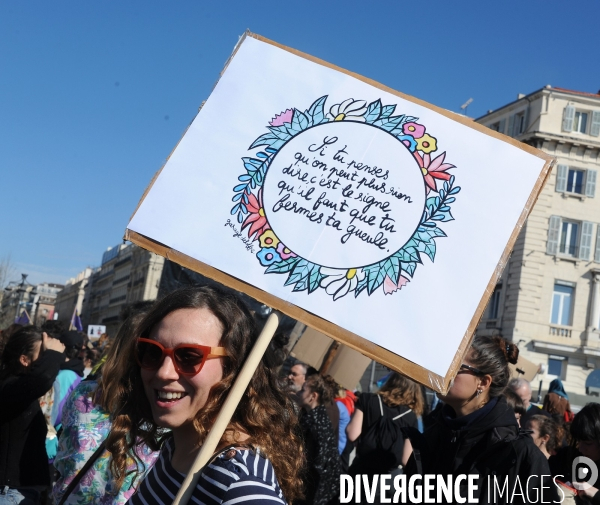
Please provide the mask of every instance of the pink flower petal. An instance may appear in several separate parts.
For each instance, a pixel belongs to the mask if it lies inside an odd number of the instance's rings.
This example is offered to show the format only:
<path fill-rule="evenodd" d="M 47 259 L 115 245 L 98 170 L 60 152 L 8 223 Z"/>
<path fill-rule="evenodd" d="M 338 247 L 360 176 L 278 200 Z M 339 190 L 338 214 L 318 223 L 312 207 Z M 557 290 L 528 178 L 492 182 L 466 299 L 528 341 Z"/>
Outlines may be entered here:
<path fill-rule="evenodd" d="M 432 190 L 437 191 L 437 187 L 435 182 L 431 174 L 427 174 L 424 178 L 426 183 Z"/>
<path fill-rule="evenodd" d="M 262 229 L 263 229 L 266 224 L 266 220 L 265 218 L 261 216 L 259 220 L 255 221 L 252 225 L 248 233 L 249 238 L 250 237 L 256 233 L 257 233 Z"/>
<path fill-rule="evenodd" d="M 269 124 L 272 126 L 280 126 L 284 124 L 285 123 L 291 123 L 293 115 L 293 109 L 287 109 L 287 110 L 277 115 L 273 118 Z"/>
<path fill-rule="evenodd" d="M 431 172 L 431 170 L 435 170 L 441 165 L 444 160 L 445 156 L 445 152 L 433 160 L 430 164 L 428 168 Z"/>
<path fill-rule="evenodd" d="M 398 290 L 398 288 L 394 282 L 388 277 L 390 276 L 386 276 L 383 285 L 384 292 L 387 296 L 387 294 L 391 294 Z"/>

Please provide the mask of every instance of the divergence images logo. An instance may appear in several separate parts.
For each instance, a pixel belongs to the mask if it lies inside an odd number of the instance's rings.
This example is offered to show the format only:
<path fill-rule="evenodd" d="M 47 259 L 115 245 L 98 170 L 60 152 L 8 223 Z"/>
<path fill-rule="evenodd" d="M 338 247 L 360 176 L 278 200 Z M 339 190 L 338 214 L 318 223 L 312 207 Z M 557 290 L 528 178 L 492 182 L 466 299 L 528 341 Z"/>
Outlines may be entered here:
<path fill-rule="evenodd" d="M 593 486 L 598 481 L 598 469 L 595 463 L 589 458 L 581 456 L 574 459 L 572 466 L 572 472 L 573 486 L 578 490 L 586 489 Z"/>

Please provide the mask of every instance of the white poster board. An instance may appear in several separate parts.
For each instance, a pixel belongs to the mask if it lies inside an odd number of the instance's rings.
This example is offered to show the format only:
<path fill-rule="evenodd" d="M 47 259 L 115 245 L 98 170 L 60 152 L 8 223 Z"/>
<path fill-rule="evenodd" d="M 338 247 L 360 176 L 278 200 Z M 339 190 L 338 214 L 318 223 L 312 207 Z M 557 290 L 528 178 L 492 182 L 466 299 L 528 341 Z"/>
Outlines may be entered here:
<path fill-rule="evenodd" d="M 379 361 L 435 389 L 445 390 L 465 351 L 477 323 L 519 231 L 550 170 L 551 157 L 458 116 L 249 33 L 238 46 L 214 90 L 147 191 L 130 222 L 125 238 L 247 293 Z"/>
<path fill-rule="evenodd" d="M 87 337 L 91 339 L 89 340 L 96 340 L 104 333 L 106 333 L 106 326 L 104 325 L 88 325 Z"/>

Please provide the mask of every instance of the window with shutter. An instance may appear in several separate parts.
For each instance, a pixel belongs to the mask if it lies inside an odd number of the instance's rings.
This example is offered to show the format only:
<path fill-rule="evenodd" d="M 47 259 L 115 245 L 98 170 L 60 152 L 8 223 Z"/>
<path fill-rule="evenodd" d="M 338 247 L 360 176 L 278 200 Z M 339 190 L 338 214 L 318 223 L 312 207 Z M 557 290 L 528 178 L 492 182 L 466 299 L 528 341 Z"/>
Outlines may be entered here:
<path fill-rule="evenodd" d="M 509 118 L 509 121 L 507 135 L 512 136 L 514 136 L 514 131 L 513 133 L 515 120 L 515 115 L 511 115 Z"/>
<path fill-rule="evenodd" d="M 584 221 L 582 224 L 582 228 L 581 232 L 579 250 L 579 258 L 583 260 L 589 260 L 591 251 L 591 247 L 593 230 L 593 223 Z"/>
<path fill-rule="evenodd" d="M 585 170 L 569 167 L 568 170 L 566 189 L 567 192 L 572 193 L 583 195 L 585 190 L 584 180 L 585 178 Z"/>
<path fill-rule="evenodd" d="M 506 118 L 504 118 L 500 120 L 498 132 L 505 134 L 505 130 Z M 600 126 L 600 111 L 598 114 L 598 118 L 599 124 Z"/>
<path fill-rule="evenodd" d="M 558 254 L 558 247 L 560 232 L 561 218 L 557 216 L 551 216 L 549 221 L 549 225 L 547 247 L 547 254 L 554 255 Z"/>
<path fill-rule="evenodd" d="M 558 192 L 565 192 L 566 188 L 568 168 L 566 165 L 557 165 L 557 171 L 555 189 Z"/>
<path fill-rule="evenodd" d="M 588 170 L 586 174 L 586 184 L 585 193 L 587 197 L 595 197 L 595 189 L 596 183 L 597 171 L 593 170 Z"/>
<path fill-rule="evenodd" d="M 588 112 L 576 111 L 575 113 L 573 125 L 573 131 L 582 133 L 586 133 L 587 129 L 588 117 Z"/>
<path fill-rule="evenodd" d="M 598 225 L 597 226 L 597 233 L 595 246 L 595 250 L 594 261 L 600 263 L 600 224 Z"/>
<path fill-rule="evenodd" d="M 592 114 L 592 121 L 590 131 L 590 135 L 595 136 L 600 136 L 600 111 L 594 111 Z"/>
<path fill-rule="evenodd" d="M 579 249 L 581 238 L 581 222 L 566 220 L 562 219 L 561 222 L 559 246 L 558 250 L 561 255 L 577 258 L 579 257 Z"/>
<path fill-rule="evenodd" d="M 573 128 L 573 123 L 575 112 L 575 107 L 569 105 L 564 108 L 563 114 L 563 119 L 562 130 L 566 132 L 571 132 Z"/>

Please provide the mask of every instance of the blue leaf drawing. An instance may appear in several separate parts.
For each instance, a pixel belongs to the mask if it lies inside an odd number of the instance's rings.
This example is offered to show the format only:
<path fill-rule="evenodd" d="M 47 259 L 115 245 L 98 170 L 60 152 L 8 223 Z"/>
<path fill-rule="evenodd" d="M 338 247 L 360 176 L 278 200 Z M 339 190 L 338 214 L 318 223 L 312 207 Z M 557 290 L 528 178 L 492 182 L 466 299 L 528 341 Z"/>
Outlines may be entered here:
<path fill-rule="evenodd" d="M 284 273 L 288 272 L 293 269 L 296 264 L 301 260 L 299 257 L 291 257 L 285 260 L 271 264 L 267 269 L 265 273 Z"/>
<path fill-rule="evenodd" d="M 309 121 L 309 126 L 317 125 L 328 121 L 326 117 L 325 118 L 324 107 L 327 97 L 329 96 L 325 95 L 314 102 L 311 106 L 306 112 L 306 116 L 308 117 Z"/>
<path fill-rule="evenodd" d="M 395 283 L 397 284 L 401 269 L 400 260 L 397 256 L 392 256 L 379 263 L 363 268 L 368 278 L 368 293 L 371 294 L 380 287 L 387 276 Z"/>
<path fill-rule="evenodd" d="M 406 263 L 402 263 L 402 267 L 404 271 L 410 275 L 411 277 L 413 276 L 417 266 L 417 264 L 413 262 L 410 262 Z"/>
<path fill-rule="evenodd" d="M 380 119 L 382 119 L 390 117 L 396 109 L 396 105 L 387 105 L 382 108 Z"/>
<path fill-rule="evenodd" d="M 382 107 L 381 100 L 379 99 L 369 104 L 369 105 L 365 114 L 364 117 L 367 123 L 372 123 L 378 119 L 381 115 Z"/>
<path fill-rule="evenodd" d="M 288 132 L 295 134 L 299 133 L 305 129 L 309 126 L 309 121 L 306 115 L 302 112 L 295 108 L 294 111 L 291 124 L 288 128 Z"/>
<path fill-rule="evenodd" d="M 368 284 L 368 276 L 364 276 L 358 283 L 356 288 L 355 289 L 354 294 L 356 298 L 363 290 L 367 288 Z"/>

